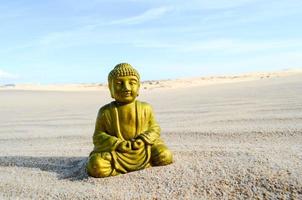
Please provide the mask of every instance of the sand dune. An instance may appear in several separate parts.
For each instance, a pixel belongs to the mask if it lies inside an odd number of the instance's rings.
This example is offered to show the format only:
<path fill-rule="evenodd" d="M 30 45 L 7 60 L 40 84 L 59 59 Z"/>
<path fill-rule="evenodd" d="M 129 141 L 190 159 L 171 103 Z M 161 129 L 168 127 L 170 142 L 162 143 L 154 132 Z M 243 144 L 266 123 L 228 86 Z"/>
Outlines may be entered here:
<path fill-rule="evenodd" d="M 162 128 L 162 136 L 175 155 L 175 163 L 165 167 L 156 167 L 119 176 L 102 179 L 87 177 L 84 166 L 89 153 L 93 148 L 91 139 L 98 108 L 111 100 L 107 89 L 87 91 L 40 91 L 8 89 L 0 89 L 0 199 L 153 199 L 196 199 L 247 198 L 274 199 L 278 198 L 291 199 L 302 199 L 302 74 L 290 72 L 266 76 L 247 77 L 233 81 L 228 77 L 221 82 L 205 80 L 197 79 L 169 81 L 161 88 L 157 88 L 156 84 L 144 83 L 151 86 L 142 91 L 139 99 L 151 103 L 156 113 L 157 120 Z"/>
<path fill-rule="evenodd" d="M 302 69 L 290 69 L 277 72 L 259 72 L 243 74 L 232 75 L 222 76 L 210 76 L 190 78 L 184 78 L 168 80 L 155 80 L 143 81 L 141 87 L 144 90 L 160 89 L 183 88 L 191 87 L 196 86 L 203 86 L 228 83 L 241 82 L 264 79 L 280 77 L 290 76 L 298 74 L 302 74 Z M 0 90 L 20 90 L 43 91 L 94 91 L 107 90 L 107 83 L 83 83 L 81 84 L 12 84 L 0 85 Z"/>

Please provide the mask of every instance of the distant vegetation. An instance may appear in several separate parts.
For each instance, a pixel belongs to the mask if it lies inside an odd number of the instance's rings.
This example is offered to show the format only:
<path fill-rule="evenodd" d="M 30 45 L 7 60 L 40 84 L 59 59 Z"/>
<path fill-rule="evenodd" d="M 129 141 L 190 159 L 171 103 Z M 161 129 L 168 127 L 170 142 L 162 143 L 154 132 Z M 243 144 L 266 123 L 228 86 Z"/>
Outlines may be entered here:
<path fill-rule="evenodd" d="M 15 87 L 17 85 L 13 84 L 3 84 L 5 85 L 1 85 L 0 87 Z"/>

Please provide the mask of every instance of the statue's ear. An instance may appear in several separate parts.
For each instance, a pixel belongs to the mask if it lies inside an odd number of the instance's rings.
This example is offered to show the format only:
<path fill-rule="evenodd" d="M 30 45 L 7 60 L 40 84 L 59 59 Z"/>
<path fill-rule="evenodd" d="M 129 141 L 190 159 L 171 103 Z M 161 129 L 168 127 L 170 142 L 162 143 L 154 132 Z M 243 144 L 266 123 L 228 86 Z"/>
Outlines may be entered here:
<path fill-rule="evenodd" d="M 112 86 L 111 80 L 108 85 L 110 92 L 112 98 L 114 98 L 114 88 Z"/>
<path fill-rule="evenodd" d="M 138 86 L 137 96 L 139 96 L 140 87 L 140 83 L 139 81 Z"/>
<path fill-rule="evenodd" d="M 112 92 L 110 91 L 112 99 L 113 97 L 114 99 L 114 92 Z"/>

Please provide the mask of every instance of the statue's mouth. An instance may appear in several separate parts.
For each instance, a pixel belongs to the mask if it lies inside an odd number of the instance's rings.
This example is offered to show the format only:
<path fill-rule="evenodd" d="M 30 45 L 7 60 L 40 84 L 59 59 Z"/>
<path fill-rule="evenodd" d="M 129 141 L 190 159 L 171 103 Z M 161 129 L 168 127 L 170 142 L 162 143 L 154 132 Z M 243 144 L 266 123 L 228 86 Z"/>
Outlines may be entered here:
<path fill-rule="evenodd" d="M 125 92 L 123 92 L 123 96 L 127 97 L 131 96 L 131 92 L 129 91 Z"/>

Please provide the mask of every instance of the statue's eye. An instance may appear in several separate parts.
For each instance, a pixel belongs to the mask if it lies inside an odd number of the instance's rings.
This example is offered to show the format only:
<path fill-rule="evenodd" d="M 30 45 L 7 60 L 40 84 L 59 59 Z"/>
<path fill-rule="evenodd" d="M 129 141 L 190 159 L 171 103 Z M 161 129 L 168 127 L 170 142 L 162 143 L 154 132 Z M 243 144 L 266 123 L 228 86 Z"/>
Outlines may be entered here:
<path fill-rule="evenodd" d="M 135 81 L 130 81 L 130 84 L 133 85 L 137 84 L 137 82 Z"/>
<path fill-rule="evenodd" d="M 121 85 L 123 83 L 120 81 L 116 81 L 116 84 Z"/>

